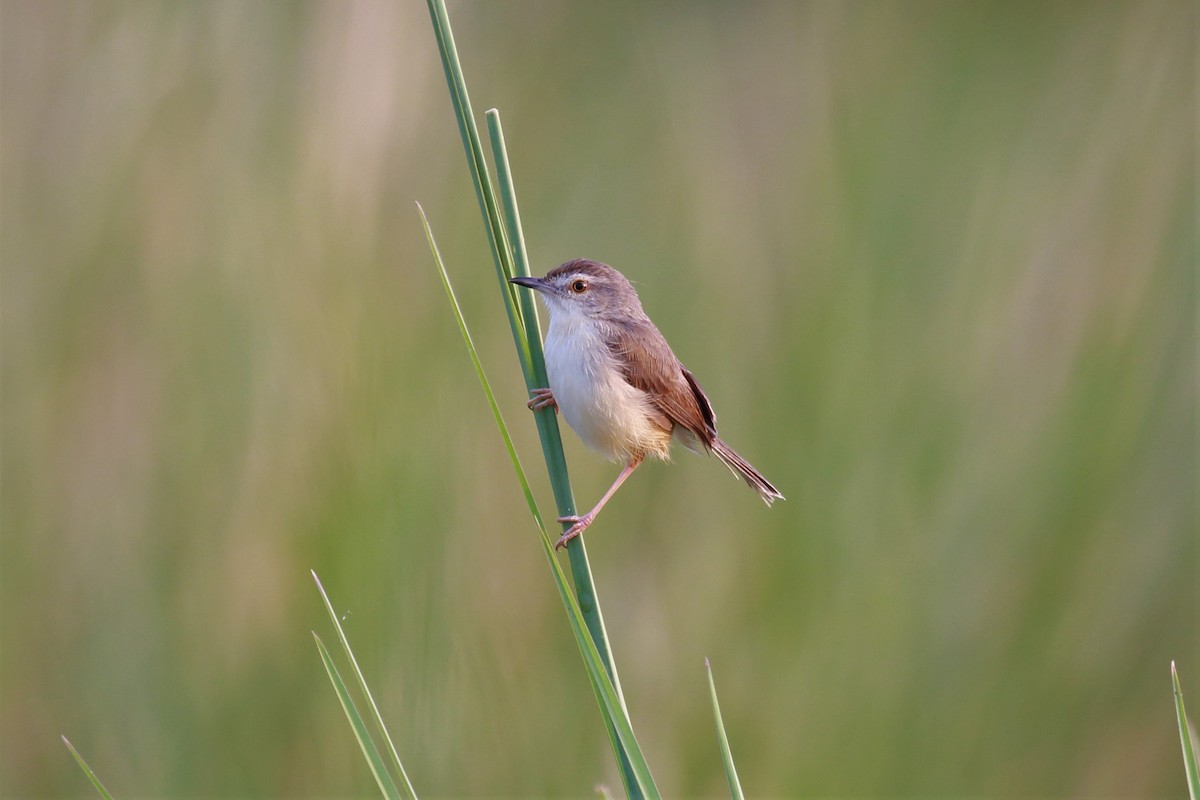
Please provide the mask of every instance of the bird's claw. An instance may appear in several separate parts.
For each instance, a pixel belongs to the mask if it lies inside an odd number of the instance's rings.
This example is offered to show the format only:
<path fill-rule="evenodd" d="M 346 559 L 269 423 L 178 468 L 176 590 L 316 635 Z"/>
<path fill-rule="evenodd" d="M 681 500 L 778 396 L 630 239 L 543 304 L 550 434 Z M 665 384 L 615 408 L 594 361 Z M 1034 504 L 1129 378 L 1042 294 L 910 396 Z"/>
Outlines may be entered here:
<path fill-rule="evenodd" d="M 555 545 L 555 549 L 563 549 L 573 539 L 577 537 L 591 524 L 593 517 L 589 513 L 582 516 L 572 515 L 559 517 L 557 521 L 561 523 L 571 523 L 571 527 L 558 539 Z"/>
<path fill-rule="evenodd" d="M 558 406 L 551 389 L 547 388 L 532 389 L 532 397 L 527 403 L 527 407 L 535 411 L 541 410 L 547 408 L 554 408 L 557 413 Z"/>

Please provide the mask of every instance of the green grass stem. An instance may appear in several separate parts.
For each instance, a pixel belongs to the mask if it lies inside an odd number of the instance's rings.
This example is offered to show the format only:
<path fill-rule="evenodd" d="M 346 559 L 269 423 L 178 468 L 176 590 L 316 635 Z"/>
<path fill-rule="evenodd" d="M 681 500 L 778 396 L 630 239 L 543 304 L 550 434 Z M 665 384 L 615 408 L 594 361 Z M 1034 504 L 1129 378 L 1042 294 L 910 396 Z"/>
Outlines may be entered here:
<path fill-rule="evenodd" d="M 514 302 L 515 288 L 506 282 L 508 278 L 513 276 L 505 230 L 497 209 L 495 196 L 471 106 L 444 0 L 427 0 L 435 35 L 476 195 L 484 222 L 490 249 L 497 275 L 506 295 L 505 307 L 518 351 L 522 351 L 525 345 L 518 307 Z"/>
<path fill-rule="evenodd" d="M 355 734 L 357 740 L 383 796 L 391 800 L 399 800 L 401 795 L 369 731 L 365 722 L 354 703 L 349 691 L 327 649 L 314 631 L 313 637 L 329 677 L 337 693 L 338 698 Z"/>
<path fill-rule="evenodd" d="M 528 390 L 547 386 L 540 328 L 535 304 L 528 293 L 519 293 L 507 280 L 513 276 L 530 274 L 513 182 L 498 112 L 492 109 L 487 116 L 493 155 L 501 181 L 504 216 L 500 214 L 453 37 L 444 0 L 427 0 L 448 86 L 499 281 L 502 297 Z M 577 536 L 567 547 L 576 598 L 592 647 L 596 648 L 625 718 L 624 701 L 583 539 Z M 550 410 L 544 410 L 534 415 L 559 516 L 575 514 L 575 505 L 556 417 Z M 615 751 L 629 797 L 643 797 L 629 755 L 618 732 L 610 726 L 608 732 Z"/>
<path fill-rule="evenodd" d="M 386 744 L 392 767 L 400 779 L 399 783 L 403 790 L 403 797 L 415 800 L 417 796 L 370 689 L 360 668 L 338 616 L 316 572 L 312 571 L 312 576 L 317 586 L 328 614 L 336 630 L 345 655 L 351 665 L 359 689 L 366 700 L 376 727 L 380 732 Z M 352 702 L 347 706 L 348 694 L 343 691 L 345 687 L 322 642 L 314 632 L 314 637 L 333 682 L 357 736 L 361 729 L 364 733 L 367 729 L 360 717 L 356 725 L 355 719 L 358 713 Z M 392 790 L 396 788 L 386 767 L 383 767 L 383 774 Z M 382 760 L 378 765 L 368 757 L 378 782 L 381 778 L 376 769 L 382 765 Z M 366 743 L 360 738 L 360 744 L 367 754 Z M 368 742 L 373 750 L 375 745 L 368 735 Z M 392 797 L 385 789 L 385 795 Z M 386 788 L 381 781 L 381 789 Z"/>
<path fill-rule="evenodd" d="M 719 744 L 731 796 L 735 800 L 744 800 L 744 796 L 737 773 L 722 717 L 718 701 L 713 673 L 709 659 L 705 657 L 705 666 Z"/>
<path fill-rule="evenodd" d="M 422 208 L 421 215 L 431 251 L 461 334 L 484 392 L 530 511 L 538 529 L 544 554 L 551 569 L 555 585 L 565 609 L 610 738 L 610 742 L 622 768 L 621 772 L 628 796 L 655 798 L 659 796 L 647 763 L 634 734 L 625 705 L 589 630 L 583 613 L 556 558 L 555 547 L 538 508 L 527 477 L 475 347 L 427 219 Z"/>
<path fill-rule="evenodd" d="M 567 551 L 578 602 L 584 613 L 585 622 L 623 707 L 624 701 L 623 692 L 611 653 L 601 610 L 596 598 L 594 581 L 583 537 L 577 537 L 568 544 Z M 492 109 L 486 113 L 490 144 L 499 179 L 501 201 L 504 211 L 514 271 L 519 275 L 531 275 L 499 111 Z M 552 409 L 542 409 L 534 414 L 559 517 L 575 515 L 575 503 L 556 415 Z M 524 355 L 528 363 L 523 365 L 528 390 L 548 386 L 541 333 L 536 303 L 531 292 L 521 291 L 518 295 L 526 342 Z M 629 764 L 623 751 L 617 747 L 616 755 L 624 775 L 629 773 Z"/>
<path fill-rule="evenodd" d="M 1190 799 L 1195 800 L 1200 796 L 1200 771 L 1197 766 L 1198 760 L 1196 748 L 1196 742 L 1190 721 L 1186 713 L 1182 692 L 1176 668 L 1174 661 L 1171 661 L 1171 671 L 1178 725 Z"/>
<path fill-rule="evenodd" d="M 98 793 L 106 800 L 112 800 L 112 796 L 89 765 L 83 758 L 69 740 L 65 736 L 61 736 L 62 740 L 80 768 L 82 770 Z"/>

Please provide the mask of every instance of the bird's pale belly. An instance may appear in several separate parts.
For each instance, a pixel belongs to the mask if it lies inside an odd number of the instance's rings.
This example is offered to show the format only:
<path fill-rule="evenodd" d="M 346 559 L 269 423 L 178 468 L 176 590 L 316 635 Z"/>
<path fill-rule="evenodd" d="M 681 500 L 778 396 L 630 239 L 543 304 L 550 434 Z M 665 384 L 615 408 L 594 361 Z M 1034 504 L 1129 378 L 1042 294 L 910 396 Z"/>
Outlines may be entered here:
<path fill-rule="evenodd" d="M 562 416 L 587 445 L 613 460 L 626 460 L 639 454 L 668 459 L 672 433 L 656 421 L 662 414 L 654 414 L 646 393 L 628 384 L 603 343 L 586 341 L 590 338 L 580 327 L 565 336 L 552 322 L 545 346 L 546 363 L 549 383 Z"/>

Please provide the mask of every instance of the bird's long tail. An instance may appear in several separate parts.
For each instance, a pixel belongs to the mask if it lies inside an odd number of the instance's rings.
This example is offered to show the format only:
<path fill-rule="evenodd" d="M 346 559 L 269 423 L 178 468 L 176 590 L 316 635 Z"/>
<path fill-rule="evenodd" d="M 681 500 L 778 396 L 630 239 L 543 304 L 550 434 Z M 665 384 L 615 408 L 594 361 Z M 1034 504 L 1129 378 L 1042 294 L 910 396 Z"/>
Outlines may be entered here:
<path fill-rule="evenodd" d="M 713 453 L 736 475 L 743 479 L 751 488 L 755 490 L 769 507 L 776 499 L 785 499 L 783 495 L 756 469 L 731 448 L 721 438 L 716 438 L 710 446 Z"/>

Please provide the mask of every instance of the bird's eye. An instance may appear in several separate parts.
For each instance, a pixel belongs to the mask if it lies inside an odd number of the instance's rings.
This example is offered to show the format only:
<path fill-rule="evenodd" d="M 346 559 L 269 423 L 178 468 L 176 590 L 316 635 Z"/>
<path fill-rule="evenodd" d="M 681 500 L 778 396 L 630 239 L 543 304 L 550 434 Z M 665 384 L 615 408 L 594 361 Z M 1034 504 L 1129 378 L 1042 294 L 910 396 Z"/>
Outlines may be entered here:
<path fill-rule="evenodd" d="M 582 293 L 587 290 L 588 286 L 587 280 L 577 279 L 569 286 L 574 293 Z"/>

